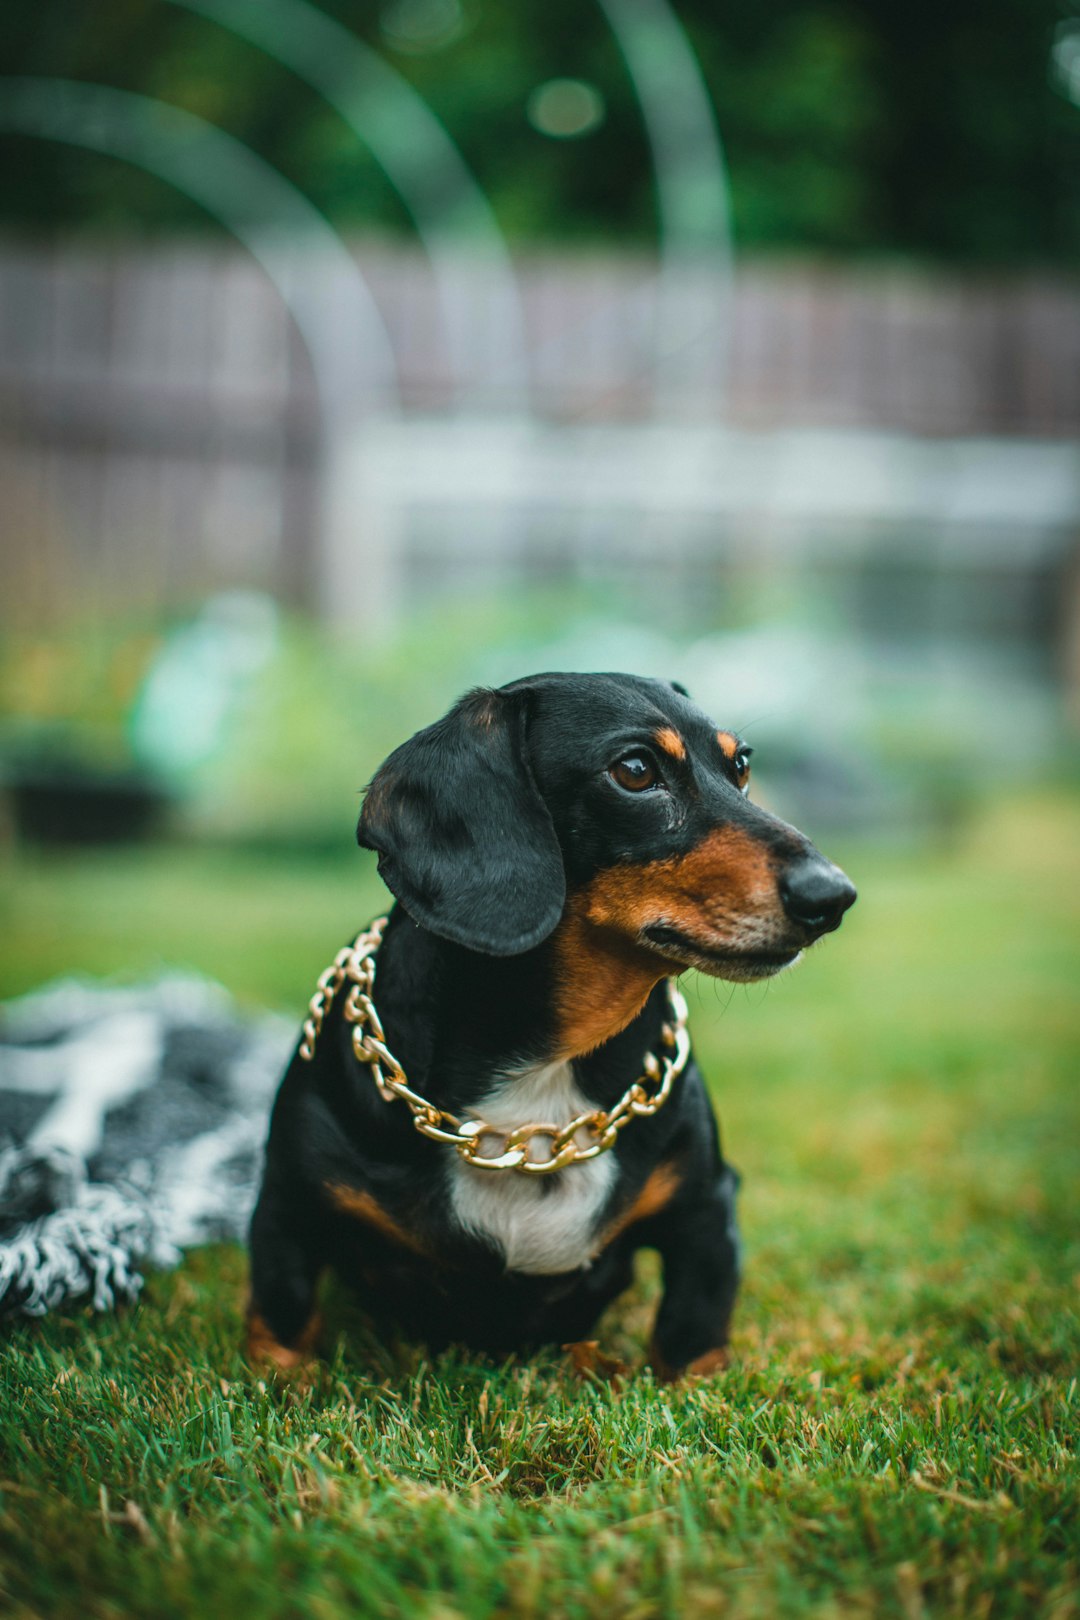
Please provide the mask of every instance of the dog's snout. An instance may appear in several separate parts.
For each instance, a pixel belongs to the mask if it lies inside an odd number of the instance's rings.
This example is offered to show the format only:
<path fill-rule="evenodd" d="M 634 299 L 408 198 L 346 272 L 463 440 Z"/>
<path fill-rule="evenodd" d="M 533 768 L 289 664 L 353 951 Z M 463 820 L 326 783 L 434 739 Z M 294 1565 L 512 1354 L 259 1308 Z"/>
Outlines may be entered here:
<path fill-rule="evenodd" d="M 784 909 L 790 920 L 816 936 L 838 928 L 844 914 L 856 900 L 856 889 L 841 870 L 820 857 L 804 856 L 787 867 L 779 879 L 779 892 Z"/>

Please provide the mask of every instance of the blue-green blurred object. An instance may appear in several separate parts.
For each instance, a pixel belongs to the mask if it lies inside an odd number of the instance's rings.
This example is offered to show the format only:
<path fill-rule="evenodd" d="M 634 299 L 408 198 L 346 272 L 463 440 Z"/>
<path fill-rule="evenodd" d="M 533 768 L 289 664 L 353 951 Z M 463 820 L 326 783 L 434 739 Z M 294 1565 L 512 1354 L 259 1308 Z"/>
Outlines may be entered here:
<path fill-rule="evenodd" d="M 164 778 L 182 786 L 190 783 L 201 768 L 226 749 L 258 679 L 280 648 L 279 612 L 271 599 L 258 593 L 235 591 L 211 598 L 197 618 L 170 633 L 151 667 L 129 720 L 132 750 L 137 760 Z"/>

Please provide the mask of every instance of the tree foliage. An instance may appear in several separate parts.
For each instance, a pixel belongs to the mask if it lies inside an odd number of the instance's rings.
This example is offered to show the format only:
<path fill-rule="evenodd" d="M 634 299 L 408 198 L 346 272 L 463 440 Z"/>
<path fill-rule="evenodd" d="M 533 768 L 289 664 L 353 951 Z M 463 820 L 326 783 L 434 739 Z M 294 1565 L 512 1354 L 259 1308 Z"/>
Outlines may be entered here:
<path fill-rule="evenodd" d="M 736 239 L 742 248 L 912 255 L 990 263 L 1075 261 L 1080 249 L 1080 110 L 1052 82 L 1050 52 L 1068 0 L 904 0 L 723 0 L 674 0 L 675 13 L 693 44 L 716 114 L 729 168 Z M 461 150 L 509 240 L 650 243 L 658 230 L 650 143 L 633 83 L 601 4 L 559 0 L 525 8 L 467 0 L 320 0 L 324 8 L 372 46 L 419 92 Z M 0 55 L 6 72 L 74 78 L 138 91 L 196 112 L 244 141 L 304 191 L 341 230 L 407 233 L 413 225 L 390 182 L 338 114 L 278 60 L 207 19 L 163 0 L 117 0 L 91 8 L 77 0 L 41 0 L 0 10 Z M 207 226 L 196 205 L 127 163 L 50 141 L 4 134 L 0 220 L 21 228 L 90 227 L 128 233 Z M 578 139 L 554 139 L 528 121 L 529 95 L 550 78 L 581 79 L 601 92 L 605 117 Z"/>

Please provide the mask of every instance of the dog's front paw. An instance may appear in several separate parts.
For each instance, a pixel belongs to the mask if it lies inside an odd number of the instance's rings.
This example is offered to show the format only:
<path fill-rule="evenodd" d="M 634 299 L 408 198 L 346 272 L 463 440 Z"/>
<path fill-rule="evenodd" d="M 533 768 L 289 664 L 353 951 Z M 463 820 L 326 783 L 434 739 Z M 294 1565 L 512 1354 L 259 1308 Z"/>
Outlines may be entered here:
<path fill-rule="evenodd" d="M 599 1379 L 618 1387 L 629 1370 L 623 1361 L 602 1351 L 597 1340 L 569 1342 L 561 1347 L 569 1355 L 573 1372 L 579 1377 Z"/>
<path fill-rule="evenodd" d="M 693 1359 L 683 1370 L 681 1377 L 707 1378 L 727 1369 L 730 1364 L 730 1354 L 727 1347 L 716 1347 Z"/>
<path fill-rule="evenodd" d="M 671 1383 L 687 1378 L 709 1378 L 727 1369 L 730 1363 L 730 1352 L 727 1346 L 718 1346 L 700 1354 L 681 1366 L 674 1366 L 666 1360 L 654 1344 L 650 1352 L 649 1363 L 657 1379 L 662 1382 Z"/>
<path fill-rule="evenodd" d="M 291 1345 L 282 1343 L 259 1313 L 251 1309 L 247 1319 L 246 1354 L 253 1366 L 293 1376 L 301 1376 L 312 1367 L 317 1359 L 317 1344 L 321 1328 L 321 1318 L 317 1315 L 312 1317 L 295 1343 Z"/>

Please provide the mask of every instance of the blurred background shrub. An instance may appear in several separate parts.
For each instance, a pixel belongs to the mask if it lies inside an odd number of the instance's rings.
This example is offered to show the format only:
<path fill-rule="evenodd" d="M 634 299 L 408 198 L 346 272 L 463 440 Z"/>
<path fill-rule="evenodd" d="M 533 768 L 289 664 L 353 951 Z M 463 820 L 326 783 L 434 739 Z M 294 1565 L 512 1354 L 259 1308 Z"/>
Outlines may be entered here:
<path fill-rule="evenodd" d="M 947 7 L 887 0 L 779 0 L 765 8 L 746 0 L 679 0 L 673 10 L 696 55 L 716 111 L 729 160 L 735 232 L 742 249 L 882 253 L 983 263 L 1075 263 L 1080 247 L 1080 135 L 1069 99 L 1078 22 L 1056 0 L 965 0 Z M 554 0 L 541 8 L 508 8 L 471 0 L 327 0 L 319 7 L 392 65 L 449 132 L 488 198 L 503 231 L 517 243 L 562 241 L 650 245 L 659 227 L 648 140 L 620 44 L 603 5 Z M 0 53 L 10 70 L 93 81 L 161 97 L 223 126 L 281 170 L 345 232 L 410 234 L 409 216 L 379 165 L 273 50 L 253 48 L 227 26 L 244 8 L 112 0 L 90 12 L 75 0 L 45 0 L 34 8 L 8 7 L 0 23 Z M 206 220 L 192 202 L 118 163 L 64 154 L 13 137 L 5 166 L 4 217 L 20 227 L 108 230 L 122 236 L 205 229 Z M 560 78 L 588 86 L 594 99 L 584 116 L 546 114 L 537 89 Z M 271 34 L 283 48 L 294 20 L 268 6 Z M 568 162 L 558 137 L 582 137 Z"/>

